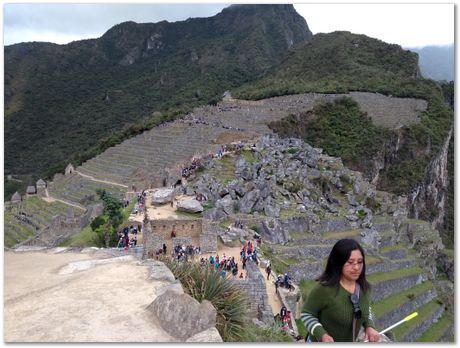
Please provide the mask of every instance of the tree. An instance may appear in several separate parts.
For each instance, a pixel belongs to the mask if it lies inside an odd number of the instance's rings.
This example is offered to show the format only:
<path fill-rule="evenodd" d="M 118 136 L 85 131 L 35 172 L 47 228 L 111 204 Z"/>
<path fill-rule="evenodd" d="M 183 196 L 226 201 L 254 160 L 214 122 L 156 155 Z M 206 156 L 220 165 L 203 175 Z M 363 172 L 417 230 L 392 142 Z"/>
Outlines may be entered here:
<path fill-rule="evenodd" d="M 118 199 L 114 197 L 106 191 L 102 189 L 98 189 L 96 192 L 103 202 L 104 208 L 104 214 L 108 215 L 108 220 L 104 227 L 104 239 L 106 247 L 113 246 L 117 243 L 117 238 L 116 231 L 118 227 L 123 221 L 123 216 L 122 211 L 123 203 Z"/>

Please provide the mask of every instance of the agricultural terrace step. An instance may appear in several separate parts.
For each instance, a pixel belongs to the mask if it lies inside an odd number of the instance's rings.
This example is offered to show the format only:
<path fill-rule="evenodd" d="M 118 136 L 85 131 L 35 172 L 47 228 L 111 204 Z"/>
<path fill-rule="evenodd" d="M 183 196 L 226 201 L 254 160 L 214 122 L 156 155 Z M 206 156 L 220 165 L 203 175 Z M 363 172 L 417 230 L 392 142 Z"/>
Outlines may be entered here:
<path fill-rule="evenodd" d="M 408 251 L 405 249 L 399 249 L 395 250 L 392 250 L 380 253 L 384 256 L 394 260 L 397 259 L 404 259 L 408 257 Z"/>
<path fill-rule="evenodd" d="M 5 245 L 12 246 L 17 243 L 18 242 L 25 240 L 31 236 L 37 233 L 36 229 L 30 225 L 27 225 L 19 223 L 10 223 L 5 221 L 4 225 L 5 231 Z M 12 241 L 14 244 L 10 244 Z"/>
<path fill-rule="evenodd" d="M 417 266 L 418 262 L 416 259 L 407 258 L 409 259 L 404 259 L 396 260 L 392 261 L 387 259 L 382 262 L 376 263 L 370 263 L 366 262 L 366 273 L 369 274 L 388 272 L 397 270 L 401 269 L 410 268 Z M 367 255 L 366 258 L 367 260 Z"/>
<path fill-rule="evenodd" d="M 274 253 L 279 256 L 282 256 L 287 258 L 291 257 L 312 258 L 321 260 L 325 258 L 329 255 L 331 249 L 330 245 L 326 245 L 314 245 L 291 247 L 276 248 Z"/>
<path fill-rule="evenodd" d="M 375 301 L 380 300 L 402 291 L 406 290 L 428 279 L 421 269 L 417 267 L 403 269 L 389 272 L 370 274 L 368 277 L 368 281 L 373 285 L 372 300 Z"/>
<path fill-rule="evenodd" d="M 379 232 L 381 238 L 380 245 L 381 248 L 386 247 L 388 247 L 396 245 L 396 241 L 394 239 L 396 236 L 396 232 L 392 229 L 388 230 L 386 230 Z"/>
<path fill-rule="evenodd" d="M 394 223 L 392 222 L 387 222 L 375 223 L 374 221 L 373 226 L 378 232 L 382 232 L 387 230 L 391 230 L 394 229 Z"/>
<path fill-rule="evenodd" d="M 454 318 L 448 312 L 444 312 L 440 319 L 420 336 L 417 340 L 417 342 L 454 342 L 454 329 L 455 331 L 454 322 Z"/>
<path fill-rule="evenodd" d="M 444 311 L 444 306 L 435 300 L 424 305 L 418 309 L 418 316 L 411 320 L 395 328 L 393 332 L 397 341 L 400 342 L 414 342 L 426 331 L 443 315 Z"/>
<path fill-rule="evenodd" d="M 78 170 L 84 174 L 89 173 L 89 175 L 99 179 L 101 176 L 105 178 L 112 179 L 111 181 L 119 183 L 123 177 L 125 177 L 134 171 L 133 170 L 137 169 L 133 167 L 125 168 L 120 166 L 112 165 L 101 165 L 96 163 L 92 163 L 78 168 Z M 80 168 L 85 168 L 82 172 Z"/>
<path fill-rule="evenodd" d="M 324 221 L 318 224 L 316 224 L 311 227 L 311 231 L 315 233 L 319 233 L 324 234 L 328 232 L 343 232 L 352 230 L 352 227 L 349 221 L 345 219 L 338 219 L 334 220 L 330 220 Z"/>
<path fill-rule="evenodd" d="M 379 327 L 384 328 L 389 326 L 405 317 L 415 311 L 420 307 L 434 299 L 438 295 L 432 283 L 428 281 L 426 281 L 405 291 L 395 294 L 385 299 L 372 304 L 372 307 L 376 317 Z"/>

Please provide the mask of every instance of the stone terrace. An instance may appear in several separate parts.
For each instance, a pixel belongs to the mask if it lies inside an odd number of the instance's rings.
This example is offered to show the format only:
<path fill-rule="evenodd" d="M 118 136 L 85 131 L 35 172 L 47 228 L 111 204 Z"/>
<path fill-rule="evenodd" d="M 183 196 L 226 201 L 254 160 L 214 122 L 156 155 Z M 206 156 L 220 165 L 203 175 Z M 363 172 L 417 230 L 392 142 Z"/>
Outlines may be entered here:
<path fill-rule="evenodd" d="M 215 106 L 204 106 L 195 109 L 182 120 L 167 123 L 128 140 L 111 148 L 77 168 L 77 171 L 101 180 L 108 180 L 129 186 L 135 179 L 136 170 L 141 170 L 153 174 L 186 162 L 196 155 L 209 153 L 217 149 L 216 139 L 222 134 L 232 134 L 235 140 L 254 137 L 271 132 L 266 123 L 282 119 L 290 114 L 312 109 L 315 102 L 321 99 L 332 100 L 346 95 L 344 94 L 322 94 L 311 93 L 297 95 L 278 97 L 257 101 L 247 101 L 233 100 L 222 102 Z M 358 102 L 363 110 L 367 111 L 376 124 L 391 128 L 397 128 L 401 122 L 408 123 L 418 122 L 418 113 L 426 109 L 426 101 L 408 98 L 394 98 L 374 93 L 358 92 L 351 92 L 350 96 Z"/>
<path fill-rule="evenodd" d="M 79 209 L 73 208 L 63 203 L 59 202 L 47 203 L 39 197 L 31 197 L 18 204 L 11 204 L 7 202 L 5 205 L 4 224 L 4 240 L 5 246 L 10 247 L 36 234 L 51 223 L 58 214 L 78 216 L 84 213 Z"/>

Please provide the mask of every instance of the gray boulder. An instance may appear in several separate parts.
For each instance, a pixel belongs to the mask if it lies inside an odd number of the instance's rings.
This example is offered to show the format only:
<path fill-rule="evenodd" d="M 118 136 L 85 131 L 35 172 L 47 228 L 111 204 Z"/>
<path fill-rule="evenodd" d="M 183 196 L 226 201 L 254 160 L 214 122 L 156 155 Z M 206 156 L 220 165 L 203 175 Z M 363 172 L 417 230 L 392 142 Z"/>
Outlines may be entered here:
<path fill-rule="evenodd" d="M 167 291 L 156 298 L 146 309 L 156 317 L 162 329 L 172 336 L 184 341 L 193 336 L 209 329 L 215 328 L 217 311 L 209 301 L 204 300 L 201 304 L 189 295 L 185 294 L 179 295 L 175 292 L 171 291 Z"/>
<path fill-rule="evenodd" d="M 156 295 L 157 297 L 169 291 L 176 293 L 177 295 L 181 295 L 185 293 L 184 292 L 182 285 L 179 280 L 177 280 L 164 286 L 159 287 L 156 291 Z"/>
<path fill-rule="evenodd" d="M 155 204 L 163 204 L 171 202 L 174 198 L 174 189 L 170 188 L 166 189 L 160 189 L 154 192 L 152 196 L 152 203 Z"/>
<path fill-rule="evenodd" d="M 270 217 L 279 217 L 280 211 L 281 210 L 277 207 L 272 205 L 266 205 L 264 209 L 265 214 Z"/>
<path fill-rule="evenodd" d="M 217 329 L 214 327 L 201 332 L 197 334 L 196 334 L 185 341 L 186 342 L 188 343 L 193 342 L 193 343 L 200 342 L 206 343 L 215 342 L 223 342 L 223 341 Z"/>
<path fill-rule="evenodd" d="M 203 212 L 203 218 L 209 220 L 214 221 L 218 221 L 227 217 L 227 215 L 223 210 L 216 208 L 212 208 Z"/>
<path fill-rule="evenodd" d="M 223 198 L 216 201 L 215 206 L 217 208 L 223 210 L 226 214 L 230 214 L 229 215 L 234 213 L 234 203 L 236 203 L 232 200 L 231 196 L 228 195 Z"/>
<path fill-rule="evenodd" d="M 188 212 L 193 213 L 198 213 L 203 211 L 204 209 L 200 202 L 199 202 L 194 198 L 191 199 L 183 200 L 177 203 L 177 209 L 180 211 Z"/>
<path fill-rule="evenodd" d="M 247 167 L 247 163 L 244 157 L 242 156 L 238 158 L 235 163 L 235 173 L 237 174 L 241 174 L 246 167 Z"/>
<path fill-rule="evenodd" d="M 379 248 L 380 246 L 381 241 L 381 237 L 377 230 L 373 228 L 365 228 L 361 233 L 361 239 L 363 243 L 369 246 L 373 249 L 375 250 Z"/>
<path fill-rule="evenodd" d="M 268 219 L 261 222 L 261 234 L 263 239 L 271 243 L 286 244 L 290 239 L 290 235 L 288 230 L 283 227 L 278 219 Z"/>
<path fill-rule="evenodd" d="M 162 262 L 161 262 L 153 260 L 150 262 L 149 273 L 149 279 L 163 281 L 175 282 L 175 278 L 173 274 L 169 268 Z"/>
<path fill-rule="evenodd" d="M 246 194 L 239 202 L 239 209 L 241 213 L 244 213 L 249 214 L 254 206 L 257 202 L 260 196 L 260 191 L 256 189 L 255 189 Z"/>

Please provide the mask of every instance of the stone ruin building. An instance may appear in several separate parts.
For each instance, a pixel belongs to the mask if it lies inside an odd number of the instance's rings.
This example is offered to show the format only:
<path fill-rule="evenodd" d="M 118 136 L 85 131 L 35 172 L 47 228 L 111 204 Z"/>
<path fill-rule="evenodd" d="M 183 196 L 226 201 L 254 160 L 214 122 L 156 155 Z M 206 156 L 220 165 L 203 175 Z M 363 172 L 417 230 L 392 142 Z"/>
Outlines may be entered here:
<path fill-rule="evenodd" d="M 202 219 L 170 219 L 156 220 L 146 218 L 143 224 L 143 242 L 144 244 L 143 259 L 150 258 L 154 258 L 157 252 L 162 249 L 164 243 L 167 247 L 167 253 L 169 253 L 178 245 L 188 245 L 199 246 L 202 252 L 213 252 L 217 251 L 217 233 L 212 231 L 206 220 Z M 174 228 L 176 237 L 172 237 L 172 232 Z"/>

